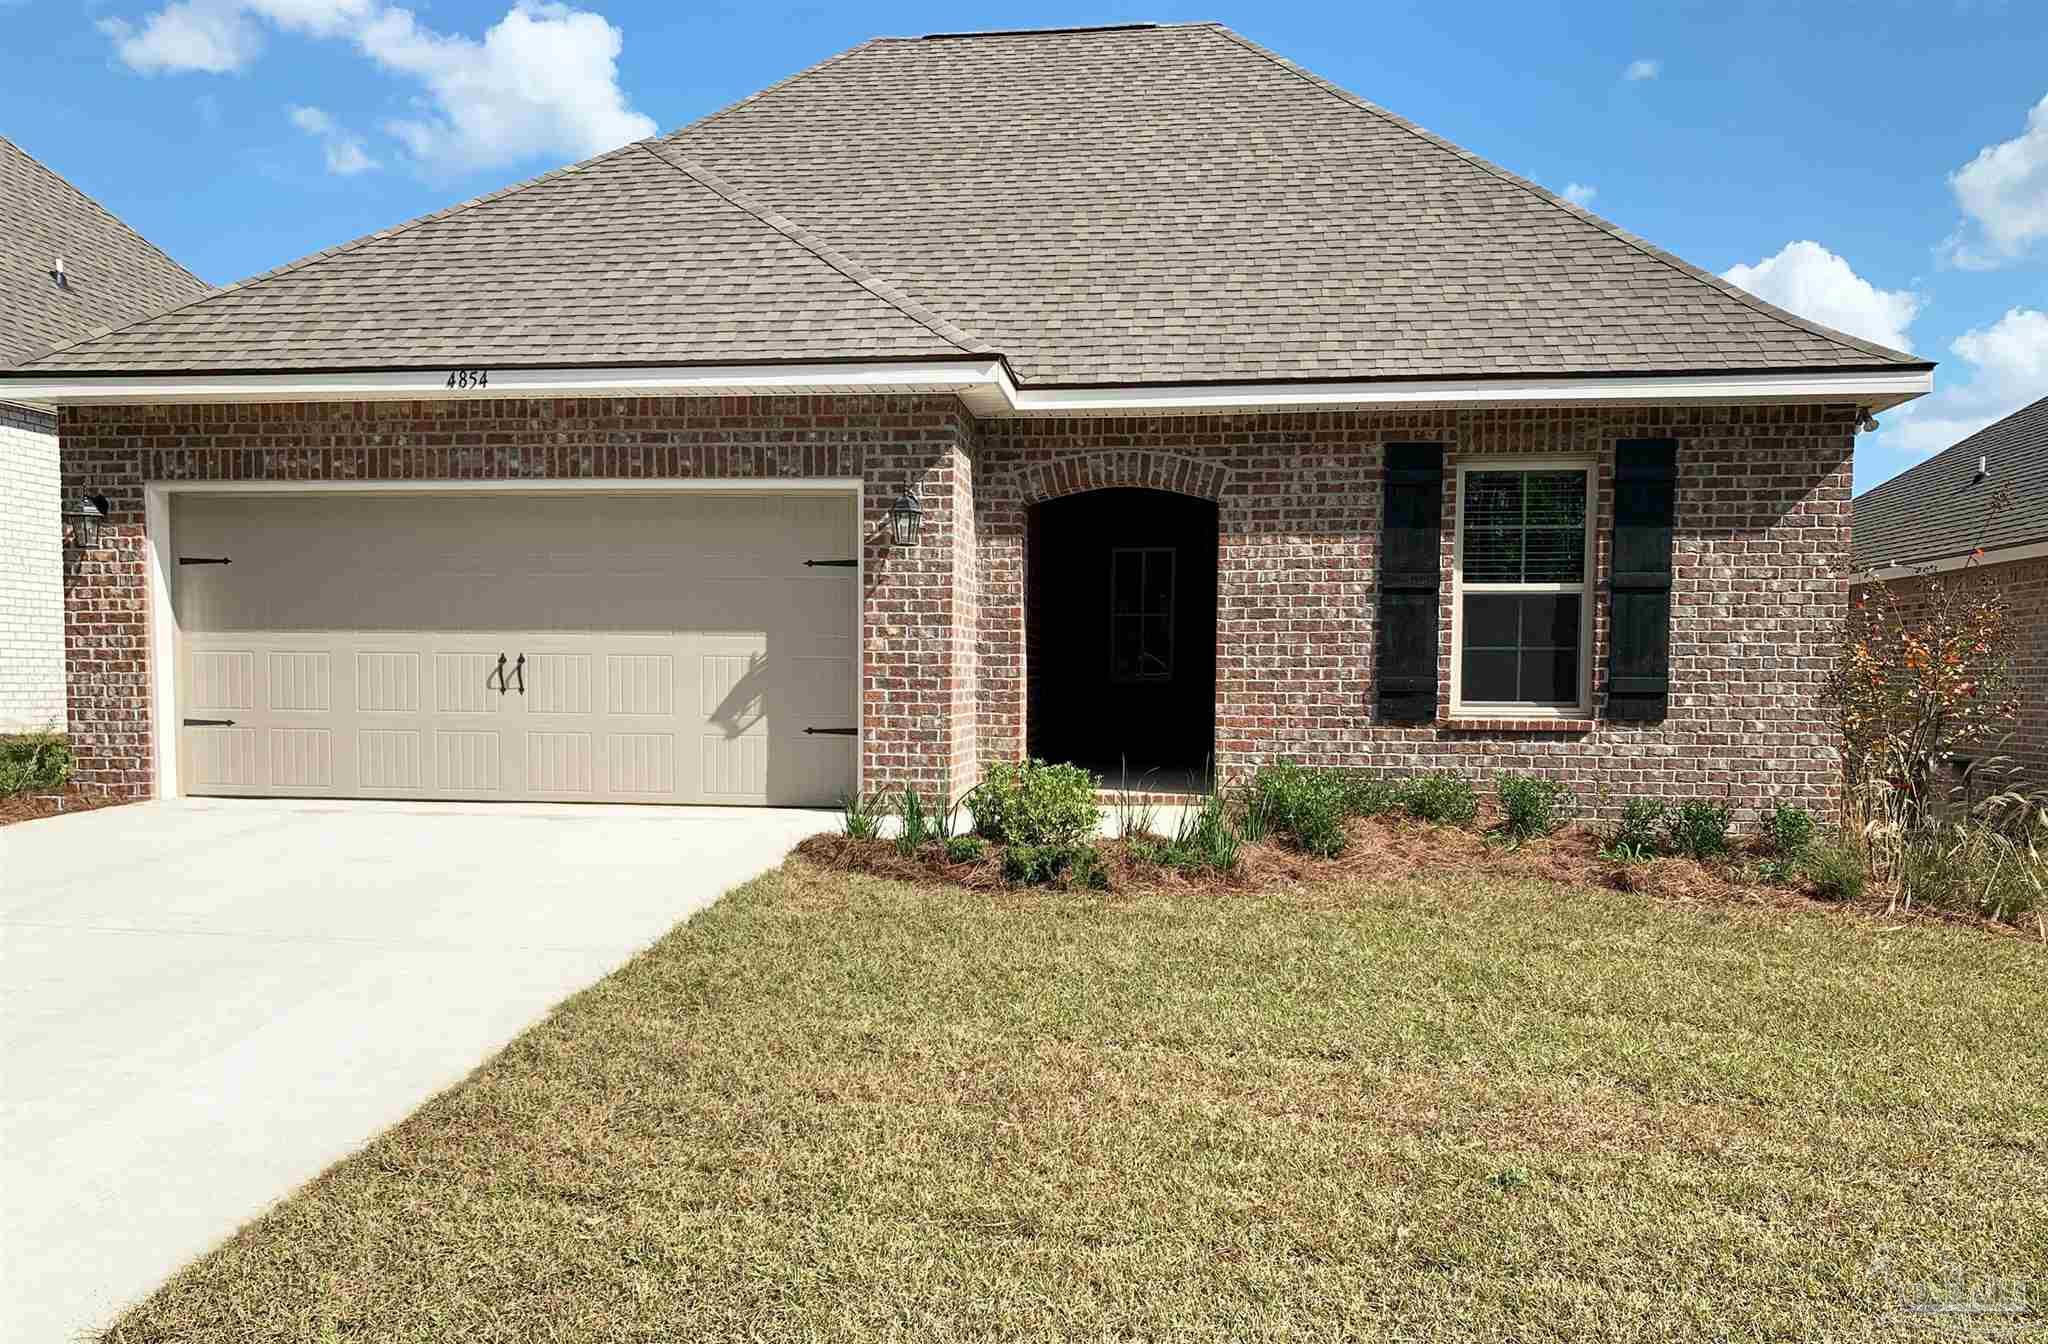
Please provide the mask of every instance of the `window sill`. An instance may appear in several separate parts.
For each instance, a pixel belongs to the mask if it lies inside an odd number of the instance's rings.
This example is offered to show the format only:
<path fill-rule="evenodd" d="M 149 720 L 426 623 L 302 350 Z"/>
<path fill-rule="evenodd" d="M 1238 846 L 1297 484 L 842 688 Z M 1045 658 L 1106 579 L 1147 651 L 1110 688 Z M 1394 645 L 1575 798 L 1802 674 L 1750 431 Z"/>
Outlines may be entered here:
<path fill-rule="evenodd" d="M 1588 717 L 1506 717 L 1453 716 L 1437 718 L 1434 726 L 1441 730 L 1462 732 L 1515 733 L 1551 732 L 1558 733 L 1589 733 L 1597 727 L 1597 720 Z"/>

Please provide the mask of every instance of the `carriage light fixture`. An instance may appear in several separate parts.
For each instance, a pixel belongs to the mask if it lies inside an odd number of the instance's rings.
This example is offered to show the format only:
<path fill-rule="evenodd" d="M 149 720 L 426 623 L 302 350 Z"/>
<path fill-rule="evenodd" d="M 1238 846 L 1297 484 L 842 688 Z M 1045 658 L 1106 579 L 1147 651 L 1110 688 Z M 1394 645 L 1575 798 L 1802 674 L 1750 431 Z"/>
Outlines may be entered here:
<path fill-rule="evenodd" d="M 907 492 L 898 496 L 891 507 L 889 517 L 893 542 L 898 547 L 909 547 L 916 544 L 920 521 L 924 512 L 914 497 Z"/>
<path fill-rule="evenodd" d="M 75 507 L 63 510 L 62 518 L 70 527 L 70 549 L 89 550 L 97 544 L 100 530 L 108 516 L 109 502 L 103 494 L 82 495 Z"/>

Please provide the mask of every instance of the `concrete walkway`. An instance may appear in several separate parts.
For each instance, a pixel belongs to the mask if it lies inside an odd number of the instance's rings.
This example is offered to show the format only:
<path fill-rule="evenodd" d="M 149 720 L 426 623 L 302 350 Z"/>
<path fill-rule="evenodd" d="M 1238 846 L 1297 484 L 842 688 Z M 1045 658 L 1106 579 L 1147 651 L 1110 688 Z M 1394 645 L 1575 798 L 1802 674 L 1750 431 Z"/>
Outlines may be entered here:
<path fill-rule="evenodd" d="M 606 974 L 681 920 L 779 860 L 799 839 L 835 824 L 831 813 L 783 810 L 188 800 L 150 803 L 0 827 L 0 1341 L 43 1344 L 103 1325 L 184 1263 L 460 1078 L 564 997 Z"/>

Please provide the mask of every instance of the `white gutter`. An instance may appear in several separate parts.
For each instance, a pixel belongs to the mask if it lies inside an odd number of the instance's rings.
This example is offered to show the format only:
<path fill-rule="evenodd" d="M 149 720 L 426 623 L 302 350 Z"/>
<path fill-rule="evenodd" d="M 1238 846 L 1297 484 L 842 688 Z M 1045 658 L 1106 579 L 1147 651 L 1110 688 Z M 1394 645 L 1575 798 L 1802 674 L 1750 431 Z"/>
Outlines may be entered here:
<path fill-rule="evenodd" d="M 67 405 L 388 400 L 458 400 L 515 397 L 928 393 L 957 394 L 978 414 L 994 418 L 1125 415 L 1150 416 L 1256 411 L 1498 406 L 1788 402 L 1854 404 L 1877 412 L 1933 390 L 1931 370 L 1881 370 L 1866 372 L 1356 381 L 1088 388 L 1019 388 L 998 359 L 860 364 L 802 364 L 544 369 L 496 368 L 347 373 L 65 376 L 0 379 L 0 398 Z"/>
<path fill-rule="evenodd" d="M 2048 540 L 1984 550 L 1981 554 L 1966 554 L 1923 562 L 1892 563 L 1854 574 L 1851 580 L 1854 584 L 1913 578 L 1958 571 L 1974 564 L 1981 567 L 2027 560 L 2048 558 Z"/>

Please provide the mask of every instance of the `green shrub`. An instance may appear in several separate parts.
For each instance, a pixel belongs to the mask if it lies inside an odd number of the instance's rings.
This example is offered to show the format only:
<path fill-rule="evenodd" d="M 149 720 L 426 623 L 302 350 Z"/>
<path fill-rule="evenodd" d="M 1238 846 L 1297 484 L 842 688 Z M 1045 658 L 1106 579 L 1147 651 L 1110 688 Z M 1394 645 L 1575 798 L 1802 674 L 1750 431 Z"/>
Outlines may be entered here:
<path fill-rule="evenodd" d="M 1669 814 L 1666 824 L 1666 841 L 1674 852 L 1702 861 L 1727 855 L 1730 814 L 1727 806 L 1696 799 L 1682 802 Z"/>
<path fill-rule="evenodd" d="M 72 774 L 74 759 L 66 738 L 56 731 L 45 731 L 0 738 L 0 797 L 29 792 L 45 792 L 60 789 Z"/>
<path fill-rule="evenodd" d="M 1624 862 L 1643 862 L 1657 855 L 1663 826 L 1669 812 L 1668 805 L 1659 799 L 1632 799 L 1624 805 L 1622 816 L 1612 829 L 1607 844 L 1601 852 L 1603 858 Z"/>
<path fill-rule="evenodd" d="M 979 863 L 986 855 L 986 843 L 980 838 L 973 836 L 953 836 L 944 841 L 944 850 L 947 861 L 955 863 Z"/>
<path fill-rule="evenodd" d="M 1346 813 L 1347 781 L 1340 772 L 1308 768 L 1284 761 L 1259 768 L 1244 796 L 1242 834 L 1248 839 L 1262 839 L 1271 832 L 1308 854 L 1326 858 L 1340 854 L 1347 844 L 1343 823 Z"/>
<path fill-rule="evenodd" d="M 1064 880 L 1066 885 L 1101 889 L 1107 886 L 1107 870 L 1095 848 L 1090 844 L 1056 845 L 1011 844 L 1003 852 L 1003 872 L 1007 881 L 1029 885 L 1047 885 Z"/>
<path fill-rule="evenodd" d="M 857 795 L 848 795 L 841 800 L 843 833 L 849 838 L 866 841 L 878 838 L 881 826 L 888 815 L 888 806 L 882 795 L 878 794 L 869 799 L 863 799 Z"/>
<path fill-rule="evenodd" d="M 1477 796 L 1470 782 L 1450 772 L 1435 772 L 1415 777 L 1407 782 L 1402 790 L 1402 802 L 1412 816 L 1425 821 L 1456 825 L 1467 824 L 1476 818 L 1478 809 Z"/>
<path fill-rule="evenodd" d="M 1375 776 L 1363 771 L 1346 771 L 1342 777 L 1344 811 L 1351 815 L 1363 817 L 1375 817 L 1400 807 L 1403 800 L 1403 787 L 1400 782 Z"/>
<path fill-rule="evenodd" d="M 1503 773 L 1497 776 L 1496 789 L 1502 813 L 1500 829 L 1509 840 L 1517 843 L 1553 832 L 1568 819 L 1573 803 L 1569 789 L 1559 781 L 1545 777 L 1521 776 Z"/>
<path fill-rule="evenodd" d="M 1866 861 L 1860 849 L 1842 840 L 1808 843 L 1796 861 L 1796 870 L 1810 881 L 1823 898 L 1836 901 L 1852 901 L 1863 895 L 1867 880 Z"/>
<path fill-rule="evenodd" d="M 1777 804 L 1765 819 L 1764 836 L 1766 844 L 1772 854 L 1778 858 L 1788 860 L 1795 859 L 1804 852 L 1815 836 L 1818 827 L 1812 813 L 1803 808 L 1785 804 Z"/>
<path fill-rule="evenodd" d="M 987 840 L 1001 844 L 1071 849 L 1095 838 L 1101 818 L 1095 797 L 1096 777 L 1079 767 L 1029 760 L 993 764 L 985 770 L 981 784 L 970 796 L 976 831 Z"/>

